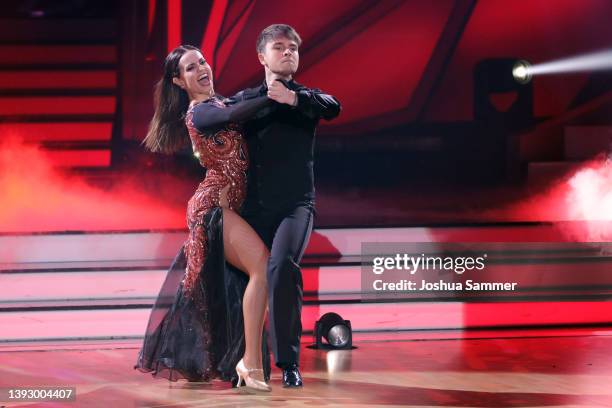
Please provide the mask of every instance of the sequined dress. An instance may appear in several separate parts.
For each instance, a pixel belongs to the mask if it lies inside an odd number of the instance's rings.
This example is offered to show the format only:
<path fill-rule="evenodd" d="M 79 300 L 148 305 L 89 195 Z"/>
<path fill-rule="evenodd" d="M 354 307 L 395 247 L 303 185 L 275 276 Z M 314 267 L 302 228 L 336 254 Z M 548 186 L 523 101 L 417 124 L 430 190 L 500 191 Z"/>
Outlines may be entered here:
<path fill-rule="evenodd" d="M 208 381 L 214 378 L 236 381 L 235 366 L 244 353 L 244 338 L 242 308 L 242 298 L 248 279 L 245 274 L 225 262 L 223 246 L 223 206 L 238 211 L 246 195 L 246 171 L 248 167 L 248 153 L 238 123 L 252 117 L 270 103 L 268 97 L 261 97 L 227 107 L 217 96 L 189 107 L 185 119 L 194 152 L 203 167 L 207 169 L 206 175 L 187 204 L 187 223 L 189 235 L 170 267 L 150 316 L 143 343 L 135 368 L 174 381 L 182 378 L 192 381 Z M 269 378 L 270 362 L 264 333 L 263 350 L 264 370 Z"/>

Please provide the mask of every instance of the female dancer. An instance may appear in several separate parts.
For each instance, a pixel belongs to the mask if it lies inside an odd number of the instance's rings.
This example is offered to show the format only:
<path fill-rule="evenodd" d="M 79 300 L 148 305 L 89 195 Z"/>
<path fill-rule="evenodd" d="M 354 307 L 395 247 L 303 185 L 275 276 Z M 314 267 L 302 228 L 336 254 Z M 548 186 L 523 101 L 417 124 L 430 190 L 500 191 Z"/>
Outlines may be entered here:
<path fill-rule="evenodd" d="M 266 268 L 269 252 L 257 234 L 237 213 L 245 197 L 248 155 L 238 124 L 258 113 L 264 114 L 269 105 L 286 100 L 280 94 L 272 93 L 228 106 L 214 92 L 212 71 L 198 48 L 186 45 L 177 47 L 167 57 L 164 64 L 164 74 L 156 89 L 156 109 L 144 145 L 153 152 L 174 153 L 190 141 L 195 155 L 208 172 L 189 201 L 187 209 L 188 238 L 171 266 L 151 315 L 136 368 L 173 380 L 185 378 L 191 381 L 207 381 L 215 377 L 233 381 L 237 374 L 237 387 L 244 381 L 246 386 L 258 390 L 271 391 L 264 379 L 269 378 L 270 364 L 266 341 L 262 337 L 267 301 Z M 243 274 L 230 267 L 237 267 Z"/>

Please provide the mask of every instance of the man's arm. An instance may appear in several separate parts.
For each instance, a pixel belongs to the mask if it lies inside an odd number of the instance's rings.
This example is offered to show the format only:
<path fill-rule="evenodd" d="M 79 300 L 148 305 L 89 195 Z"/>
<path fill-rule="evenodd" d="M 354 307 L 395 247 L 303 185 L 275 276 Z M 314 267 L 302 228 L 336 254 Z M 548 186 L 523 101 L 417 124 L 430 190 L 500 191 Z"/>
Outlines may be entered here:
<path fill-rule="evenodd" d="M 341 110 L 341 105 L 337 99 L 331 95 L 324 93 L 318 89 L 312 89 L 305 88 L 296 90 L 297 103 L 296 108 L 309 117 L 314 118 L 322 117 L 323 119 L 330 120 L 336 118 L 339 114 Z"/>
<path fill-rule="evenodd" d="M 306 116 L 317 121 L 321 117 L 327 120 L 330 120 L 338 116 L 341 110 L 341 106 L 335 97 L 324 93 L 319 89 L 310 89 L 300 85 L 291 89 L 292 87 L 288 82 L 282 79 L 276 79 L 270 86 L 268 92 L 268 96 L 272 99 L 280 103 L 285 103 L 292 106 Z"/>

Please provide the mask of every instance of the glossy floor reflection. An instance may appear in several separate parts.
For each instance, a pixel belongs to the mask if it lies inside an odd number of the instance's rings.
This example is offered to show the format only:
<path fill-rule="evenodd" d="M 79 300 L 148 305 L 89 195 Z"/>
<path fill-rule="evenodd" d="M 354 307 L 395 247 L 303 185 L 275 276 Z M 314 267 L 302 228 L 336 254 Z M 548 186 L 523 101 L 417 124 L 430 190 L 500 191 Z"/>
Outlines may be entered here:
<path fill-rule="evenodd" d="M 76 345 L 49 347 L 45 350 L 0 350 L 0 387 L 47 385 L 77 386 L 77 401 L 72 403 L 17 403 L 5 401 L 6 406 L 83 407 L 254 407 L 345 406 L 355 407 L 438 406 L 451 407 L 612 406 L 612 357 L 612 330 L 598 329 L 594 330 L 537 332 L 534 337 L 522 333 L 500 332 L 501 338 L 490 337 L 493 333 L 477 338 L 428 338 L 398 334 L 379 334 L 357 335 L 355 341 L 356 349 L 349 351 L 324 351 L 310 349 L 303 343 L 302 364 L 305 386 L 302 390 L 289 390 L 281 388 L 278 369 L 273 372 L 273 392 L 253 394 L 231 389 L 224 383 L 170 383 L 133 370 L 138 344 L 99 344 L 80 348 Z"/>

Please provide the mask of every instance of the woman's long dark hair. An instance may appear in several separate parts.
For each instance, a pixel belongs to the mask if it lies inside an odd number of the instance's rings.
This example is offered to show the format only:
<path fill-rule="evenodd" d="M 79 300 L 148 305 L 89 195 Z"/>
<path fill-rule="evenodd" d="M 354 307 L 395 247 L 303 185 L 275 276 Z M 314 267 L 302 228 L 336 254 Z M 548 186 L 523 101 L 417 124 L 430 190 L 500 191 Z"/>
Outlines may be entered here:
<path fill-rule="evenodd" d="M 163 76 L 157 83 L 155 89 L 155 112 L 149 126 L 148 133 L 142 142 L 149 151 L 170 154 L 180 150 L 189 144 L 189 135 L 184 120 L 189 104 L 189 99 L 186 91 L 173 83 L 173 78 L 180 76 L 179 65 L 179 60 L 185 53 L 191 50 L 201 51 L 196 47 L 189 45 L 181 45 L 170 52 L 165 60 L 163 68 L 164 72 Z"/>

